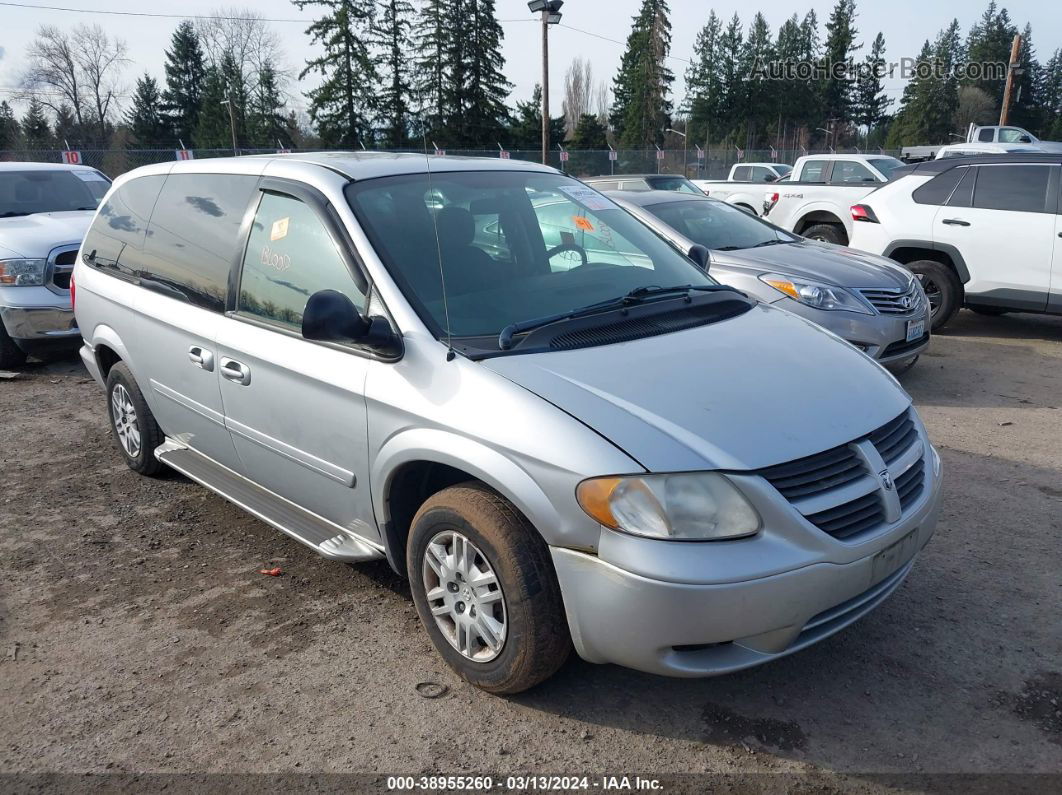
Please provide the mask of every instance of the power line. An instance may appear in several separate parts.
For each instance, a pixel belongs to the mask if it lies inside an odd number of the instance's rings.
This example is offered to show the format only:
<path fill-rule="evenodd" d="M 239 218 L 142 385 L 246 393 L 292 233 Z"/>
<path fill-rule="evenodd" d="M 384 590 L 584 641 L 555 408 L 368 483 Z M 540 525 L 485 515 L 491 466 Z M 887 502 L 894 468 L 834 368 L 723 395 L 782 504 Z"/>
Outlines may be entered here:
<path fill-rule="evenodd" d="M 193 19 L 235 21 L 240 21 L 247 18 L 243 17 L 208 15 L 180 14 L 92 9 L 65 7 L 14 2 L 0 2 L 0 6 L 12 7 L 39 10 L 60 11 L 70 13 L 81 13 L 122 16 L 174 19 Z M 310 24 L 315 20 L 302 18 L 259 18 L 265 22 Z"/>

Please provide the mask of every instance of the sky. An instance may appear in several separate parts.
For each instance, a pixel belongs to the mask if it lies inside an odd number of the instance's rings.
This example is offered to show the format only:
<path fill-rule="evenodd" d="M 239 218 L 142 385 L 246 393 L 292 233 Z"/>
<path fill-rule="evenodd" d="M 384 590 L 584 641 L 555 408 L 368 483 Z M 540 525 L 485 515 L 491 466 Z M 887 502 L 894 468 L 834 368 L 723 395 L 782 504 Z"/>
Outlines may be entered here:
<path fill-rule="evenodd" d="M 25 52 L 41 24 L 71 27 L 79 23 L 97 23 L 127 43 L 130 63 L 124 75 L 129 95 L 136 77 L 146 70 L 160 80 L 163 74 L 164 53 L 178 19 L 99 14 L 99 10 L 196 15 L 231 7 L 254 8 L 266 18 L 284 20 L 271 23 L 279 35 L 282 49 L 279 55 L 294 76 L 315 52 L 304 32 L 313 15 L 310 6 L 302 12 L 286 0 L 183 0 L 180 4 L 143 0 L 24 0 L 19 5 L 0 4 L 0 99 L 12 99 L 25 63 Z M 559 116 L 564 73 L 574 57 L 590 58 L 596 79 L 610 82 L 617 69 L 625 40 L 641 0 L 566 0 L 561 25 L 551 28 L 550 47 L 551 110 Z M 985 2 L 942 2 L 938 0 L 891 0 L 887 2 L 857 1 L 857 29 L 866 46 L 880 30 L 885 36 L 887 61 L 916 56 L 923 42 L 957 17 L 965 34 L 987 6 Z M 702 0 L 670 0 L 673 30 L 671 66 L 677 78 L 672 90 L 676 101 L 684 97 L 684 74 L 696 34 L 713 8 L 725 21 L 737 11 L 746 28 L 756 10 L 763 11 L 774 34 L 787 16 L 814 8 L 823 27 L 835 0 L 817 0 L 798 7 L 782 0 L 758 0 L 754 2 L 706 2 Z M 523 0 L 497 0 L 497 13 L 505 32 L 506 75 L 515 86 L 509 103 L 527 99 L 541 78 L 541 51 L 539 27 Z M 1042 63 L 1062 44 L 1062 11 L 1055 0 L 1002 0 L 1019 27 L 1030 21 L 1037 53 Z M 298 93 L 313 84 L 312 77 L 289 86 L 295 108 L 305 106 Z M 899 101 L 903 83 L 899 78 L 885 82 L 889 95 Z M 17 6 L 62 6 L 66 11 Z"/>

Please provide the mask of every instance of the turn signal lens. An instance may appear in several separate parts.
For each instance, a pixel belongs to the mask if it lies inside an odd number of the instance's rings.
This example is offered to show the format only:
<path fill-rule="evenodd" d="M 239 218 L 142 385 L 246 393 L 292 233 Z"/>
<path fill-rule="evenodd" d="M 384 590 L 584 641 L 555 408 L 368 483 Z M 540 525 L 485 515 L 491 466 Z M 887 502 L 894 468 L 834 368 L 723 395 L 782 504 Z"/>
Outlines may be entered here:
<path fill-rule="evenodd" d="M 795 300 L 800 300 L 800 296 L 795 285 L 791 281 L 787 280 L 779 279 L 775 277 L 762 277 L 767 284 L 784 293 Z"/>
<path fill-rule="evenodd" d="M 620 483 L 622 478 L 608 477 L 584 481 L 577 486 L 577 498 L 583 510 L 600 523 L 615 530 L 617 526 L 609 505 L 609 500 L 613 492 Z"/>

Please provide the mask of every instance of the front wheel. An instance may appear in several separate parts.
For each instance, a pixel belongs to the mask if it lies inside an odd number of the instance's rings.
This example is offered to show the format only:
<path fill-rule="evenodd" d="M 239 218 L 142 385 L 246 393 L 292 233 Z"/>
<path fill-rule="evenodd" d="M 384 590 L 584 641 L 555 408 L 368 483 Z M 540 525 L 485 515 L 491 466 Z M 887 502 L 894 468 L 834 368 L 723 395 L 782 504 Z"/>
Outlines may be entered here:
<path fill-rule="evenodd" d="M 479 688 L 498 695 L 522 692 L 548 678 L 560 668 L 569 654 L 571 644 L 559 588 L 547 546 L 536 531 L 509 502 L 491 490 L 473 483 L 448 488 L 430 497 L 414 517 L 407 549 L 407 563 L 414 602 L 423 625 L 439 653 L 458 674 Z"/>
<path fill-rule="evenodd" d="M 923 260 L 909 263 L 905 266 L 914 273 L 919 280 L 929 302 L 931 311 L 931 329 L 935 332 L 948 323 L 959 309 L 962 301 L 962 285 L 954 271 L 945 264 L 931 260 Z"/>
<path fill-rule="evenodd" d="M 4 370 L 20 366 L 26 362 L 26 354 L 16 345 L 8 334 L 1 321 L 0 323 L 0 370 Z"/>

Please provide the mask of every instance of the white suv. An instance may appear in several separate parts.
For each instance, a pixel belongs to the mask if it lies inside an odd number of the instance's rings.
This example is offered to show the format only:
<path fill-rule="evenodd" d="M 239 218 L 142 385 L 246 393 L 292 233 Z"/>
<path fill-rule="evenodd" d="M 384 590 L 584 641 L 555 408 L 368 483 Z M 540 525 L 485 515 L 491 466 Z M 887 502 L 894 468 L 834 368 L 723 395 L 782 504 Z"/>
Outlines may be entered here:
<path fill-rule="evenodd" d="M 1062 204 L 1059 197 L 1062 180 L 1062 155 L 1010 154 L 936 160 L 909 167 L 896 174 L 896 179 L 851 208 L 854 225 L 851 247 L 892 258 L 906 265 L 920 277 L 931 304 L 934 331 L 945 325 L 962 305 L 985 314 L 1001 314 L 1010 311 L 1062 314 Z"/>

